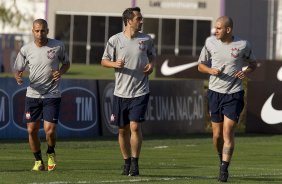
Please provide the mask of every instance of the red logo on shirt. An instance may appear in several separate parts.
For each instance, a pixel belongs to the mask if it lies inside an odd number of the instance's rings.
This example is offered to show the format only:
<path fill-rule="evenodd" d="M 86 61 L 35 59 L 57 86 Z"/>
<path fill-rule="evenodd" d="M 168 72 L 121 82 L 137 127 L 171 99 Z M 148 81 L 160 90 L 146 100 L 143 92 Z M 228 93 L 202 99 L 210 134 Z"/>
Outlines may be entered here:
<path fill-rule="evenodd" d="M 235 58 L 236 58 L 240 55 L 239 54 L 240 49 L 236 48 L 232 48 L 231 51 L 231 56 Z"/>

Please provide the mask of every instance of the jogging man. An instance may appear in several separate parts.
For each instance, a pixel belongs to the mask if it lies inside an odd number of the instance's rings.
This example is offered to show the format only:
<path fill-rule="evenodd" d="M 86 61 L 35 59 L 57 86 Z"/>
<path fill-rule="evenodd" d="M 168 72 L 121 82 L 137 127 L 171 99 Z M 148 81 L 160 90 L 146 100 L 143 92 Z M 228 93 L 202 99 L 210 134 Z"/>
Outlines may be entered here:
<path fill-rule="evenodd" d="M 59 87 L 61 76 L 63 74 L 69 69 L 70 65 L 63 43 L 53 39 L 47 38 L 48 30 L 48 25 L 46 21 L 42 19 L 38 19 L 33 22 L 32 32 L 34 37 L 34 41 L 23 46 L 18 54 L 14 65 L 16 81 L 20 86 L 23 82 L 22 76 L 24 71 L 28 66 L 30 84 L 27 88 L 25 104 L 25 120 L 27 123 L 27 128 L 30 148 L 34 155 L 36 161 L 31 171 L 44 171 L 45 169 L 41 153 L 40 141 L 38 133 L 40 128 L 40 121 L 43 120 L 46 139 L 48 146 L 47 152 L 48 162 L 48 171 L 53 171 L 56 166 L 55 158 L 56 130 L 56 126 L 58 121 L 61 98 Z"/>
<path fill-rule="evenodd" d="M 224 182 L 228 181 L 228 167 L 230 163 L 235 145 L 234 140 L 234 130 L 239 120 L 240 113 L 242 112 L 244 105 L 244 93 L 242 84 L 242 80 L 251 72 L 256 69 L 256 61 L 248 41 L 240 39 L 232 34 L 233 26 L 232 18 L 225 16 L 217 18 L 215 28 L 216 30 L 215 37 L 209 37 L 206 41 L 205 45 L 202 50 L 199 59 L 198 71 L 210 74 L 209 83 L 209 87 L 207 95 L 213 133 L 213 144 L 218 153 L 220 160 L 220 168 L 219 181 Z M 242 70 L 245 63 L 248 65 L 246 69 Z M 211 66 L 210 68 L 207 61 L 211 60 Z"/>
<path fill-rule="evenodd" d="M 140 32 L 143 24 L 143 18 L 139 7 L 127 8 L 122 15 L 125 28 L 124 31 L 113 36 L 109 40 L 106 46 L 101 62 L 102 66 L 115 69 L 115 85 L 113 103 L 113 109 L 111 117 L 111 122 L 119 127 L 119 143 L 122 155 L 125 162 L 124 165 L 123 175 L 138 176 L 139 172 L 138 161 L 141 149 L 142 140 L 141 123 L 145 120 L 144 118 L 149 98 L 149 86 L 148 75 L 152 73 L 153 69 L 153 63 L 155 56 L 155 50 L 153 46 L 153 41 L 150 36 Z"/>

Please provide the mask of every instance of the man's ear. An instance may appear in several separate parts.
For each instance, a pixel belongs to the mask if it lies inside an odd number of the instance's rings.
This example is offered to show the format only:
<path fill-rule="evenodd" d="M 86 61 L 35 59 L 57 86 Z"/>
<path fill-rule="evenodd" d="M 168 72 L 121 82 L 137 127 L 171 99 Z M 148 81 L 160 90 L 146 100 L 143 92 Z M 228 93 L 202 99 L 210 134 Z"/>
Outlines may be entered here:
<path fill-rule="evenodd" d="M 231 27 L 227 27 L 227 32 L 228 34 L 231 33 L 232 29 Z"/>
<path fill-rule="evenodd" d="M 130 23 L 130 19 L 127 19 L 127 25 L 128 25 L 132 24 Z"/>

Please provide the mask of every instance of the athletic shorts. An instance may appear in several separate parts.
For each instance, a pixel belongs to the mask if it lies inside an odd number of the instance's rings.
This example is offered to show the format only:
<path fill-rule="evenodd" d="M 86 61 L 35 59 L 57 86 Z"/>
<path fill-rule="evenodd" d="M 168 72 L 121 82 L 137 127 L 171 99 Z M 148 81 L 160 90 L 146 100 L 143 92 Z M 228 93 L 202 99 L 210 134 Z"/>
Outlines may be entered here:
<path fill-rule="evenodd" d="M 236 122 L 240 121 L 239 120 L 240 113 L 241 113 L 244 107 L 244 91 L 240 91 L 232 94 L 224 94 L 220 93 L 210 90 L 209 89 L 207 95 L 208 99 L 208 103 L 209 111 L 211 117 L 211 121 L 214 122 L 223 122 L 224 118 L 224 115 L 230 119 Z"/>
<path fill-rule="evenodd" d="M 25 114 L 24 119 L 26 123 L 33 122 L 35 122 L 42 119 L 49 122 L 54 123 L 58 123 L 59 114 L 61 98 L 43 98 L 45 99 L 38 98 L 34 98 L 26 97 L 25 106 Z"/>
<path fill-rule="evenodd" d="M 141 122 L 145 121 L 145 116 L 149 99 L 149 94 L 147 94 L 142 96 L 133 98 L 124 98 L 118 97 L 114 95 L 113 100 L 113 105 L 112 114 L 110 118 L 111 122 L 111 124 L 119 127 L 123 127 L 130 123 L 130 121 L 133 121 L 141 123 Z"/>

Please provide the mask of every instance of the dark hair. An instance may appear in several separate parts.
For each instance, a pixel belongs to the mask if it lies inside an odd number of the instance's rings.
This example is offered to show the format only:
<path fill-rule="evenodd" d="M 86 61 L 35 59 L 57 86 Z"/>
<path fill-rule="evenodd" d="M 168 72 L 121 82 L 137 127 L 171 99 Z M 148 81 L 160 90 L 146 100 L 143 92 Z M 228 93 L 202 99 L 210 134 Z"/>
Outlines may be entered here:
<path fill-rule="evenodd" d="M 33 25 L 36 24 L 44 25 L 44 26 L 48 27 L 48 24 L 46 20 L 42 19 L 37 19 L 33 21 Z"/>
<path fill-rule="evenodd" d="M 133 8 L 128 8 L 123 12 L 122 17 L 123 21 L 125 26 L 127 26 L 127 20 L 132 20 L 134 17 L 134 13 L 133 13 L 134 11 L 141 12 L 141 9 L 138 7 L 131 7 Z"/>

